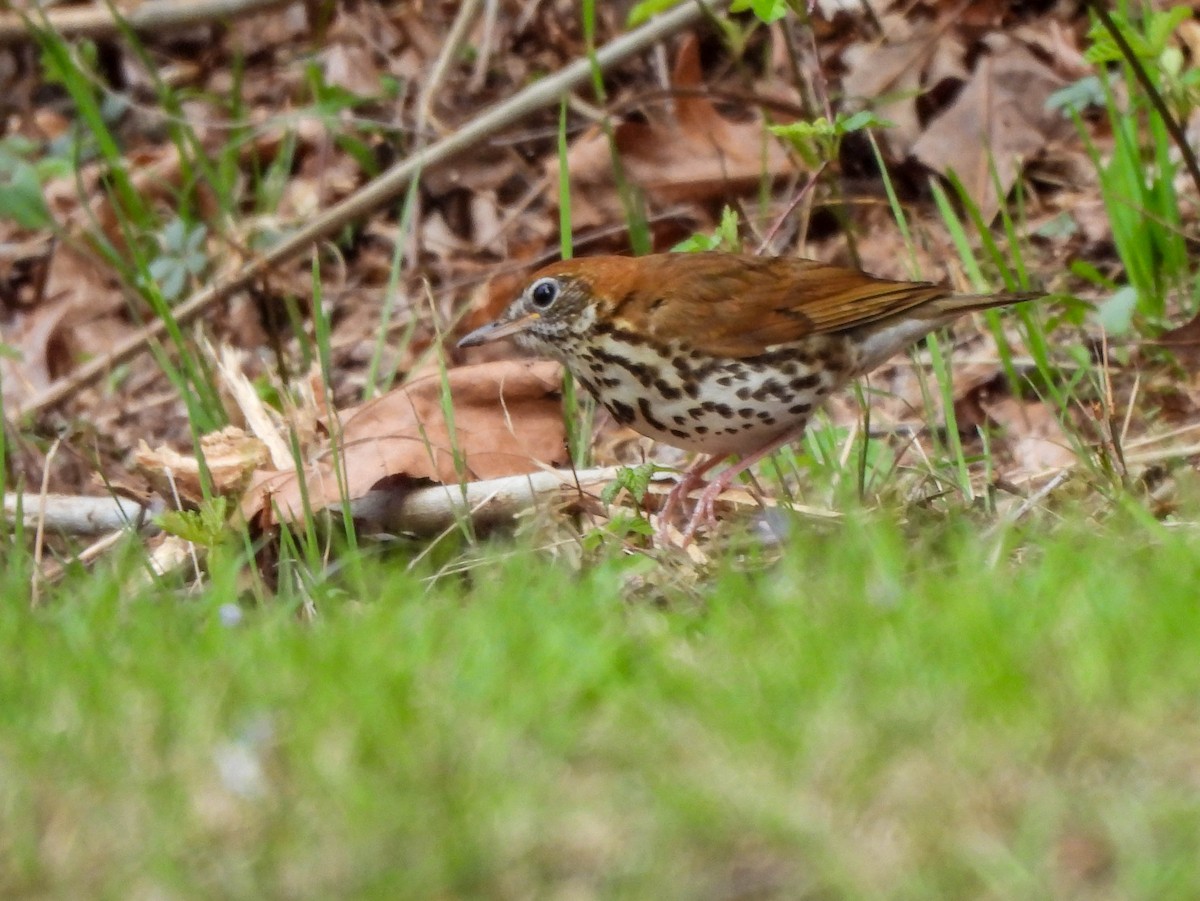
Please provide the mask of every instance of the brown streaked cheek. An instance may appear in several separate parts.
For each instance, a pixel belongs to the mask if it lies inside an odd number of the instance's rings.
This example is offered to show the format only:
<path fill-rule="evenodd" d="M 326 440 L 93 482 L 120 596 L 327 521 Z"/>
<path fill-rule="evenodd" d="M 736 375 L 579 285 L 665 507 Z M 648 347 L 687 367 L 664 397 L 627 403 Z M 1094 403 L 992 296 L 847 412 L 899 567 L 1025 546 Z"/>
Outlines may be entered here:
<path fill-rule="evenodd" d="M 570 366 L 571 362 L 568 351 L 560 342 L 550 337 L 534 331 L 527 331 L 515 337 L 518 345 L 531 354 L 556 360 Z"/>

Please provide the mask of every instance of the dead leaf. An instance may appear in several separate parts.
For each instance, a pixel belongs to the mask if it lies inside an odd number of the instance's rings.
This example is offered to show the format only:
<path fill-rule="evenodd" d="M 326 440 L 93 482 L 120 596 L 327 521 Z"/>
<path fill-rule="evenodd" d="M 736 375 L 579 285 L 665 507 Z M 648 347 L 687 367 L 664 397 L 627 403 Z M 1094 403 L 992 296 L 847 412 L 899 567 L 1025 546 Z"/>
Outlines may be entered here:
<path fill-rule="evenodd" d="M 870 105 L 880 117 L 893 123 L 890 128 L 880 130 L 881 137 L 896 156 L 906 157 L 922 131 L 916 103 L 922 92 L 948 77 L 967 79 L 968 74 L 962 62 L 965 49 L 960 39 L 947 29 L 952 20 L 915 19 L 893 12 L 881 20 L 883 37 L 875 43 L 852 45 L 843 53 L 847 71 L 843 79 L 843 89 L 848 100 Z"/>
<path fill-rule="evenodd" d="M 51 344 L 60 327 L 67 310 L 66 305 L 60 302 L 43 304 L 32 311 L 13 316 L 0 333 L 0 339 L 17 353 L 0 356 L 0 379 L 2 379 L 3 403 L 10 408 L 16 407 L 48 386 L 52 380 Z"/>
<path fill-rule="evenodd" d="M 1073 126 L 1056 110 L 1046 110 L 1045 103 L 1050 94 L 1067 83 L 1020 44 L 999 35 L 989 43 L 996 48 L 992 54 L 981 57 L 974 73 L 950 107 L 934 120 L 911 150 L 923 164 L 940 173 L 954 172 L 963 184 L 968 196 L 974 199 L 985 222 L 990 222 L 998 212 L 1001 201 L 1015 182 L 1024 161 L 1041 150 L 1049 140 L 1065 135 Z"/>
<path fill-rule="evenodd" d="M 399 476 L 455 484 L 462 478 L 480 480 L 532 472 L 543 465 L 558 466 L 567 462 L 561 403 L 561 366 L 547 361 L 504 361 L 455 368 L 446 374 L 453 407 L 454 440 L 443 414 L 443 382 L 439 373 L 430 374 L 340 415 L 341 468 L 350 500 L 361 497 L 384 478 Z M 242 506 L 248 518 L 254 518 L 273 505 L 286 517 L 301 517 L 305 506 L 296 472 L 259 472 Z M 336 471 L 327 451 L 304 472 L 306 498 L 311 509 L 320 509 L 337 502 L 341 495 Z"/>
<path fill-rule="evenodd" d="M 126 304 L 116 279 L 99 264 L 69 244 L 61 243 L 55 246 L 48 263 L 42 301 L 17 312 L 3 327 L 3 341 L 19 352 L 19 357 L 0 359 L 4 403 L 15 406 L 47 387 L 53 379 L 68 371 L 78 359 L 104 352 L 128 333 L 129 327 L 123 316 Z"/>
<path fill-rule="evenodd" d="M 1200 313 L 1183 325 L 1169 330 L 1161 335 L 1154 343 L 1173 352 L 1181 364 L 1189 370 L 1193 372 L 1200 368 Z"/>
<path fill-rule="evenodd" d="M 351 46 L 349 42 L 332 43 L 319 57 L 324 69 L 325 84 L 330 87 L 338 87 L 360 97 L 373 97 L 381 92 L 381 77 L 368 48 L 357 44 Z"/>
<path fill-rule="evenodd" d="M 201 446 L 206 466 L 212 478 L 212 488 L 220 495 L 239 495 L 257 470 L 266 463 L 269 457 L 267 447 L 263 442 L 235 427 L 229 427 L 202 437 Z M 135 452 L 134 467 L 148 478 L 157 491 L 168 499 L 178 499 L 189 505 L 198 504 L 203 497 L 199 463 L 194 456 L 180 453 L 164 445 L 152 450 L 143 440 Z"/>
<path fill-rule="evenodd" d="M 794 171 L 795 165 L 781 143 L 766 132 L 760 118 L 737 123 L 720 114 L 708 97 L 694 93 L 674 99 L 675 112 L 650 121 L 625 121 L 614 127 L 614 142 L 626 179 L 660 203 L 704 200 L 719 197 L 757 185 L 765 175 L 771 178 Z M 572 181 L 572 210 L 575 228 L 608 222 L 623 215 L 613 184 L 613 163 L 608 138 L 598 125 L 576 138 L 567 153 L 567 163 Z M 673 87 L 694 91 L 703 87 L 698 41 L 694 35 L 688 35 L 679 49 L 672 78 Z M 552 157 L 544 163 L 551 192 L 557 192 L 558 161 Z"/>
<path fill-rule="evenodd" d="M 982 405 L 988 419 L 1003 429 L 1005 440 L 1004 448 L 1011 460 L 1011 465 L 997 464 L 997 473 L 1009 482 L 1020 483 L 1042 474 L 1069 469 L 1077 463 L 1077 458 L 1069 439 L 1050 407 L 1043 402 L 1028 402 L 1009 396 L 993 401 L 983 401 Z"/>

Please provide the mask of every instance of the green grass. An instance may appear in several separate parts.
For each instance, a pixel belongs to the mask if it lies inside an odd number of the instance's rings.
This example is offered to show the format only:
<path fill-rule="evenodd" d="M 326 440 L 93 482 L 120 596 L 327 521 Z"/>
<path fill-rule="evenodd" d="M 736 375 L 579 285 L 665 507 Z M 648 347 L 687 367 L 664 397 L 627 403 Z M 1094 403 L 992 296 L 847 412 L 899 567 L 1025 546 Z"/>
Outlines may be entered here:
<path fill-rule="evenodd" d="M 1200 891 L 1200 805 L 1196 787 L 1200 562 L 1193 534 L 1128 523 L 980 535 L 963 519 L 910 527 L 866 516 L 831 530 L 800 528 L 776 565 L 722 566 L 694 591 L 646 592 L 660 566 L 617 556 L 578 574 L 518 545 L 465 578 L 425 581 L 396 563 L 368 572 L 373 598 L 325 583 L 311 625 L 279 606 L 245 611 L 240 624 L 223 625 L 224 595 L 128 600 L 117 571 L 74 580 L 71 600 L 31 611 L 9 603 L 0 617 L 0 802 L 6 824 L 0 848 L 0 892 L 9 897 L 598 897 L 657 898 L 760 897 L 1044 897 L 1076 893 L 1128 898 L 1192 898 Z"/>

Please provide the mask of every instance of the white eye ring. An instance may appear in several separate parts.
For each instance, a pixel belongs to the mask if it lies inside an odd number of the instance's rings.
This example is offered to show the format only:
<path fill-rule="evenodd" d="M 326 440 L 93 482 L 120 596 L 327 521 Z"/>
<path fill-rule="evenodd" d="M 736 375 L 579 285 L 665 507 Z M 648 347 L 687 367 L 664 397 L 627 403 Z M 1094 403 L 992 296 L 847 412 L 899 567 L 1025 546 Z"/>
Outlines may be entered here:
<path fill-rule="evenodd" d="M 549 277 L 544 277 L 533 283 L 528 290 L 528 296 L 533 307 L 539 310 L 547 310 L 560 295 L 560 284 L 556 279 Z"/>

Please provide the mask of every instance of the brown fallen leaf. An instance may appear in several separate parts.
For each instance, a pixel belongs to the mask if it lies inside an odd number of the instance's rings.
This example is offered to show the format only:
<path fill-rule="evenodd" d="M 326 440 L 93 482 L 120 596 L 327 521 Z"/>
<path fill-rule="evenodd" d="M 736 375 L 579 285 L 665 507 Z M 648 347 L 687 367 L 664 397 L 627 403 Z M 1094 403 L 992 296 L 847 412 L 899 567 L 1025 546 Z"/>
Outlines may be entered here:
<path fill-rule="evenodd" d="M 214 491 L 223 495 L 238 495 L 251 480 L 257 469 L 266 463 L 269 457 L 266 444 L 234 426 L 201 437 L 201 446 Z M 158 492 L 173 502 L 177 498 L 187 505 L 199 504 L 203 497 L 198 461 L 192 454 L 182 454 L 166 446 L 151 449 L 143 440 L 134 454 L 134 468 L 148 479 Z"/>
<path fill-rule="evenodd" d="M 443 381 L 439 373 L 431 374 L 359 406 L 340 413 L 340 465 L 349 499 L 357 499 L 386 478 L 430 479 L 445 484 L 530 473 L 544 466 L 563 466 L 568 460 L 560 394 L 562 371 L 557 362 L 512 360 L 459 367 L 448 372 L 446 378 L 452 399 L 454 439 L 443 413 Z M 251 520 L 275 506 L 286 519 L 303 516 L 305 495 L 311 509 L 317 510 L 340 501 L 339 478 L 328 449 L 303 472 L 304 494 L 296 472 L 258 472 L 243 502 L 243 511 Z"/>
<path fill-rule="evenodd" d="M 1173 352 L 1181 365 L 1193 373 L 1200 368 L 1200 313 L 1182 325 L 1164 332 L 1154 343 Z"/>
<path fill-rule="evenodd" d="M 966 79 L 968 75 L 962 62 L 966 50 L 960 38 L 948 29 L 955 19 L 952 11 L 938 20 L 915 18 L 892 12 L 880 19 L 881 37 L 873 42 L 852 45 L 845 50 L 843 62 L 847 69 L 842 82 L 847 100 L 857 105 L 869 105 L 876 114 L 893 124 L 890 128 L 879 130 L 880 137 L 897 157 L 906 157 L 922 132 L 918 104 L 923 88 L 928 89 L 946 78 Z"/>
<path fill-rule="evenodd" d="M 759 184 L 764 175 L 771 177 L 793 172 L 796 166 L 781 143 L 766 132 L 761 119 L 736 122 L 721 115 L 711 101 L 696 90 L 703 88 L 698 42 L 695 35 L 687 35 L 680 47 L 672 76 L 673 88 L 688 89 L 674 99 L 674 114 L 647 121 L 624 121 L 613 128 L 613 139 L 626 179 L 660 203 L 699 201 L 725 196 Z M 613 184 L 613 167 L 609 140 L 600 126 L 593 126 L 573 142 L 567 153 L 567 164 L 572 182 L 572 211 L 575 228 L 603 224 L 623 215 Z M 557 196 L 559 162 L 552 157 L 545 164 L 549 189 Z"/>
<path fill-rule="evenodd" d="M 130 328 L 123 316 L 127 304 L 115 277 L 100 264 L 70 244 L 60 243 L 54 246 L 48 259 L 39 302 L 19 309 L 4 323 L 3 340 L 19 354 L 0 360 L 4 403 L 14 406 L 47 387 L 55 378 L 68 371 L 78 359 L 105 351 L 126 334 Z"/>
<path fill-rule="evenodd" d="M 1019 484 L 1046 473 L 1069 469 L 1079 462 L 1069 439 L 1050 406 L 1039 401 L 1027 402 L 1010 396 L 993 401 L 984 402 L 983 407 L 989 420 L 1004 431 L 1004 449 L 1011 462 L 997 462 L 996 473 L 1009 482 Z"/>
<path fill-rule="evenodd" d="M 10 317 L 0 334 L 3 341 L 13 352 L 0 357 L 0 386 L 4 406 L 14 408 L 47 387 L 53 379 L 52 343 L 68 310 L 66 304 L 60 303 L 46 303 L 28 312 L 20 312 Z"/>
<path fill-rule="evenodd" d="M 912 147 L 913 156 L 938 173 L 955 172 L 969 196 L 975 200 L 985 223 L 996 216 L 1002 199 L 1015 182 L 1024 161 L 1041 150 L 1051 140 L 1068 134 L 1074 126 L 1057 110 L 1046 110 L 1045 103 L 1050 94 L 1066 85 L 1066 81 L 1039 60 L 1023 45 L 997 34 L 987 42 L 994 48 L 992 54 L 981 57 L 973 75 L 947 110 L 937 117 Z"/>
<path fill-rule="evenodd" d="M 381 92 L 381 73 L 362 36 L 348 36 L 345 40 L 330 44 L 317 55 L 323 68 L 324 82 L 327 86 L 339 88 L 361 97 L 373 97 Z"/>

